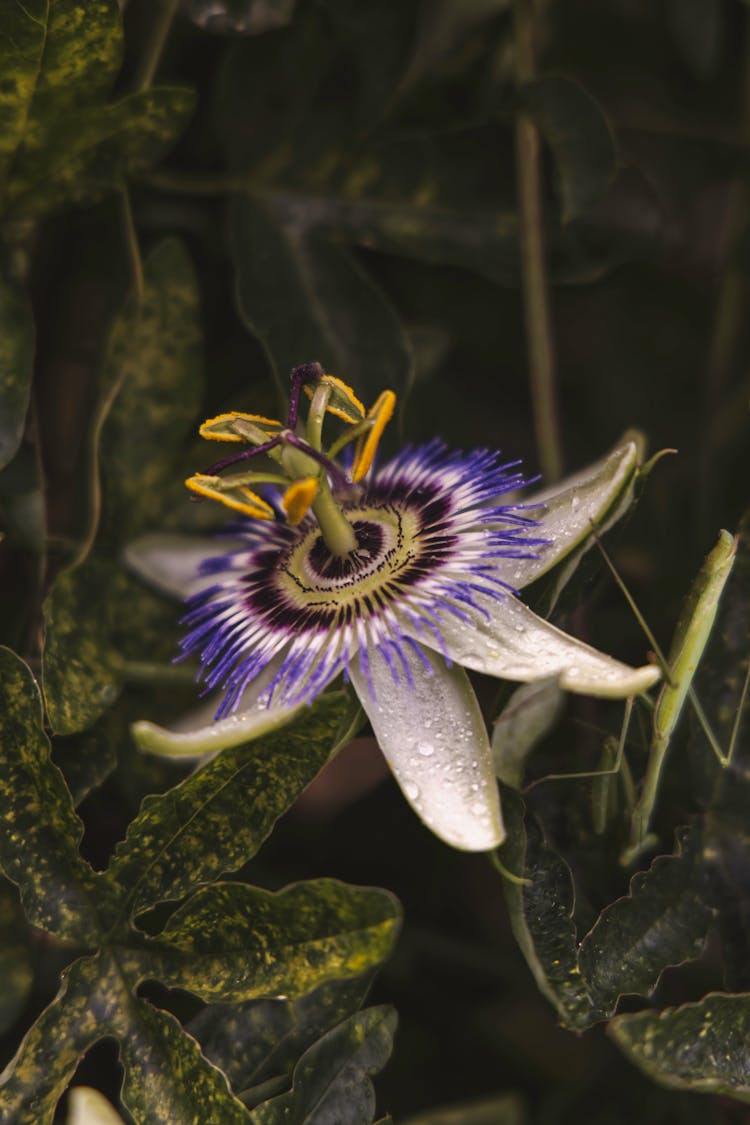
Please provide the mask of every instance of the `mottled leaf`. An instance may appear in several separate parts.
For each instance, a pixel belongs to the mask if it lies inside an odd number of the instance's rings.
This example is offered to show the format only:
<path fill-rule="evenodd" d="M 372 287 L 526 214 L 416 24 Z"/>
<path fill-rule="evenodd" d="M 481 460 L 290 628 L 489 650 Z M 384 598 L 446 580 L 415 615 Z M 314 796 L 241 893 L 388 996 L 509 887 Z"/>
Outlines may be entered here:
<path fill-rule="evenodd" d="M 554 154 L 559 177 L 563 222 L 567 223 L 585 215 L 604 194 L 615 173 L 617 154 L 611 129 L 602 108 L 580 84 L 562 75 L 544 75 L 523 87 L 520 92 L 520 105 L 532 116 Z"/>
<path fill-rule="evenodd" d="M 189 16 L 196 25 L 206 31 L 221 34 L 231 33 L 249 35 L 256 35 L 285 26 L 290 22 L 295 8 L 296 0 L 187 0 L 186 9 Z"/>
<path fill-rule="evenodd" d="M 101 391 L 104 402 L 116 393 L 101 436 L 101 460 L 105 476 L 108 525 L 119 539 L 130 537 L 143 527 L 157 525 L 165 506 L 163 492 L 176 474 L 176 457 L 197 421 L 202 387 L 202 345 L 199 290 L 194 266 L 183 244 L 172 237 L 159 243 L 144 261 L 144 287 L 141 300 L 135 292 L 129 296 L 112 325 L 101 374 Z"/>
<path fill-rule="evenodd" d="M 703 861 L 702 835 L 696 827 L 690 836 L 683 832 L 678 855 L 658 857 L 647 871 L 633 876 L 628 896 L 619 899 L 604 910 L 580 946 L 579 965 L 600 1019 L 611 1015 L 620 997 L 627 994 L 650 996 L 665 969 L 699 957 L 716 912 L 711 903 L 711 890 Z"/>
<path fill-rule="evenodd" d="M 6 465 L 16 453 L 22 438 L 28 406 L 33 368 L 35 337 L 32 309 L 28 296 L 22 288 L 0 276 L 0 468 Z M 2 112 L 0 108 L 0 123 L 2 119 Z"/>
<path fill-rule="evenodd" d="M 608 1025 L 609 1033 L 628 1058 L 653 1079 L 665 1085 L 697 1092 L 729 1095 L 743 1102 L 750 1102 L 750 994 L 710 993 L 698 1002 L 658 1012 L 650 1010 L 615 1017 Z"/>
<path fill-rule="evenodd" d="M 50 760 L 49 742 L 42 728 L 41 702 L 37 686 L 28 668 L 9 650 L 0 648 L 0 722 L 2 755 L 0 759 L 0 812 L 4 826 L 0 838 L 0 856 L 5 874 L 20 887 L 21 899 L 28 918 L 36 926 L 84 944 L 96 942 L 99 928 L 98 912 L 104 901 L 101 882 L 77 851 L 83 831 L 61 772 Z"/>
<path fill-rule="evenodd" d="M 285 386 L 291 368 L 302 362 L 318 360 L 326 371 L 346 379 L 368 403 L 382 390 L 384 382 L 398 392 L 408 385 L 411 363 L 407 342 L 396 313 L 382 292 L 345 250 L 292 222 L 285 224 L 254 198 L 244 197 L 234 203 L 231 222 L 231 246 L 236 268 L 238 303 L 243 320 L 262 342 L 278 382 Z"/>
<path fill-rule="evenodd" d="M 118 1012 L 114 1027 L 120 1039 L 120 1056 L 124 1072 L 121 1100 L 136 1121 L 156 1125 L 196 1125 L 211 1122 L 223 1125 L 241 1125 L 249 1120 L 248 1112 L 230 1091 L 225 1076 L 204 1058 L 195 1039 L 186 1034 L 172 1015 L 154 1008 L 145 1002 L 131 999 L 127 1006 L 123 1005 Z"/>
<path fill-rule="evenodd" d="M 28 1031 L 16 1054 L 0 1077 L 0 1120 L 17 1125 L 51 1125 L 57 1103 L 71 1080 L 81 1058 L 89 1048 L 107 1033 L 108 1002 L 100 991 L 105 967 L 101 958 L 79 959 L 65 970 L 59 993 Z"/>
<path fill-rule="evenodd" d="M 593 1021 L 592 1004 L 578 966 L 576 926 L 573 919 L 574 897 L 573 879 L 568 865 L 544 840 L 537 822 L 532 817 L 524 817 L 523 801 L 511 790 L 503 790 L 503 806 L 508 832 L 507 840 L 501 850 L 503 862 L 510 871 L 529 881 L 523 885 L 505 880 L 504 887 L 514 934 L 541 991 L 556 1008 L 562 1021 L 572 1028 L 581 1029 Z"/>
<path fill-rule="evenodd" d="M 46 708 L 50 724 L 56 733 L 71 734 L 91 726 L 116 699 L 121 686 L 122 659 L 112 642 L 118 573 L 116 567 L 106 560 L 90 559 L 81 566 L 60 574 L 44 604 L 45 636 L 43 655 L 43 679 Z"/>
<path fill-rule="evenodd" d="M 397 901 L 387 892 L 374 889 L 351 887 L 333 880 L 317 880 L 289 886 L 276 894 L 239 883 L 221 883 L 200 890 L 172 916 L 166 929 L 159 936 L 157 951 L 139 954 L 139 972 L 152 975 L 170 986 L 187 989 L 206 1001 L 231 1001 L 280 995 L 295 998 L 327 981 L 359 975 L 383 962 L 393 946 L 400 917 Z"/>
<path fill-rule="evenodd" d="M 129 908 L 137 911 L 163 898 L 179 898 L 199 884 L 212 881 L 226 871 L 236 870 L 256 852 L 280 815 L 312 779 L 336 747 L 340 723 L 348 708 L 344 695 L 323 696 L 291 725 L 251 743 L 227 750 L 164 795 L 146 797 L 138 817 L 131 823 L 125 840 L 118 846 L 107 876 L 127 890 Z"/>
<path fill-rule="evenodd" d="M 0 39 L 0 74 L 4 75 L 0 96 L 0 181 L 12 174 L 12 159 L 22 145 L 30 149 L 42 147 L 52 133 L 58 119 L 77 107 L 96 101 L 107 92 L 119 69 L 122 50 L 121 20 L 117 0 L 57 0 L 27 0 L 23 3 L 10 1 L 2 6 L 3 33 Z"/>
<path fill-rule="evenodd" d="M 19 903 L 17 892 L 6 880 L 0 878 L 0 980 L 3 986 L 0 995 L 0 1034 L 4 1033 L 15 1021 L 23 1008 L 31 988 L 33 977 L 30 942 L 30 932 Z"/>
<path fill-rule="evenodd" d="M 193 109 L 194 97 L 191 91 L 183 88 L 162 87 L 135 93 L 111 105 L 77 110 L 58 123 L 42 148 L 24 151 L 15 162 L 13 176 L 6 193 L 6 209 L 13 218 L 30 218 L 58 209 L 64 204 L 80 204 L 93 201 L 106 193 L 120 188 L 125 178 L 142 172 L 156 162 L 181 133 Z"/>
<path fill-rule="evenodd" d="M 339 1125 L 370 1125 L 374 1116 L 375 1098 L 370 1077 L 384 1067 L 391 1053 L 396 1024 L 396 1014 L 390 1007 L 380 1006 L 357 1013 L 333 1029 L 306 1051 L 294 1069 L 292 1089 L 257 1106 L 251 1113 L 251 1121 L 256 1125 L 322 1125 L 334 1121 Z"/>

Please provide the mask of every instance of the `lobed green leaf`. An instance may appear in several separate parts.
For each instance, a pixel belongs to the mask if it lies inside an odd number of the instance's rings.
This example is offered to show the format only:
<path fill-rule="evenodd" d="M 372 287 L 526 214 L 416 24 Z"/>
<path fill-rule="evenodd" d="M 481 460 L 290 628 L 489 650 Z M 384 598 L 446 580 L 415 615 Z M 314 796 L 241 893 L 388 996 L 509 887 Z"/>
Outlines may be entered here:
<path fill-rule="evenodd" d="M 49 742 L 42 728 L 41 699 L 31 671 L 8 649 L 0 649 L 0 813 L 5 827 L 0 837 L 0 861 L 7 876 L 19 886 L 22 904 L 31 923 L 62 937 L 87 944 L 97 943 L 99 930 L 99 912 L 106 902 L 105 887 L 77 850 L 84 829 L 74 810 L 71 796 L 59 769 L 51 762 Z"/>
<path fill-rule="evenodd" d="M 122 28 L 117 0 L 34 0 L 5 4 L 2 10 L 3 34 L 0 38 L 0 74 L 4 75 L 0 99 L 0 183 L 13 174 L 12 163 L 20 148 L 39 149 L 52 137 L 58 120 L 74 109 L 94 102 L 106 94 L 119 69 L 122 53 Z"/>
<path fill-rule="evenodd" d="M 658 1012 L 649 1011 L 617 1016 L 608 1025 L 609 1034 L 630 1060 L 653 1079 L 667 1086 L 698 1092 L 729 1095 L 743 1102 L 750 1102 L 750 994 L 710 993 L 698 1002 Z"/>
<path fill-rule="evenodd" d="M 6 210 L 13 219 L 33 218 L 58 209 L 64 204 L 80 204 L 92 202 L 106 193 L 120 189 L 125 179 L 143 172 L 158 160 L 180 135 L 194 107 L 194 96 L 191 90 L 179 87 L 158 87 L 132 94 L 116 103 L 77 110 L 55 124 L 54 129 L 41 147 L 23 150 L 14 164 L 13 175 L 6 192 Z"/>
<path fill-rule="evenodd" d="M 43 685 L 48 718 L 53 731 L 60 734 L 71 734 L 90 727 L 117 698 L 122 684 L 122 659 L 112 640 L 115 623 L 116 593 L 119 569 L 108 560 L 90 559 L 79 567 L 62 572 L 55 582 L 43 605 L 45 628 L 43 655 Z"/>
<path fill-rule="evenodd" d="M 348 701 L 343 694 L 323 696 L 288 726 L 251 743 L 228 749 L 164 795 L 146 797 L 138 817 L 131 823 L 125 840 L 117 848 L 106 877 L 124 891 L 129 909 L 136 912 L 160 900 L 180 898 L 200 884 L 214 880 L 227 871 L 236 870 L 256 853 L 280 816 L 318 772 L 338 744 L 339 726 L 347 713 Z"/>
<path fill-rule="evenodd" d="M 244 1002 L 209 1004 L 189 1023 L 187 1030 L 197 1038 L 205 1055 L 225 1072 L 233 1088 L 238 1091 L 246 1091 L 275 1077 L 290 1078 L 295 1064 L 303 1052 L 331 1028 L 351 1015 L 361 1007 L 370 985 L 373 973 L 368 972 L 360 976 L 327 981 L 309 993 L 295 999 L 252 1000 Z M 250 1098 L 243 1092 L 243 1102 L 250 1105 Z"/>
<path fill-rule="evenodd" d="M 102 401 L 100 411 L 111 401 L 103 419 L 100 454 L 106 482 L 107 523 L 118 540 L 132 537 L 145 527 L 159 523 L 167 506 L 165 496 L 175 474 L 177 456 L 196 422 L 202 392 L 202 343 L 199 287 L 194 266 L 184 244 L 174 237 L 160 241 L 143 262 L 143 295 L 131 293 L 112 324 L 100 377 Z"/>
<path fill-rule="evenodd" d="M 156 950 L 137 954 L 139 973 L 153 976 L 170 986 L 186 989 L 206 1001 L 230 1001 L 281 995 L 292 998 L 301 996 L 327 981 L 358 976 L 382 963 L 392 948 L 401 917 L 397 901 L 386 891 L 348 886 L 333 880 L 316 880 L 290 886 L 277 893 L 237 883 L 220 883 L 200 890 L 172 916 L 166 929 L 160 934 Z"/>
<path fill-rule="evenodd" d="M 112 1025 L 120 1040 L 120 1056 L 124 1072 L 121 1100 L 135 1121 L 150 1125 L 194 1125 L 211 1122 L 223 1125 L 242 1125 L 249 1120 L 248 1112 L 230 1090 L 225 1076 L 202 1055 L 196 1041 L 186 1033 L 172 1015 L 126 994 L 121 1001 Z"/>
<path fill-rule="evenodd" d="M 334 1028 L 305 1052 L 295 1068 L 291 1090 L 256 1106 L 249 1117 L 254 1125 L 320 1125 L 334 1121 L 339 1125 L 371 1125 L 375 1108 L 375 1096 L 370 1078 L 384 1066 L 390 1056 L 396 1024 L 396 1012 L 387 1005 L 361 1011 Z"/>
<path fill-rule="evenodd" d="M 577 1029 L 585 1028 L 596 1018 L 590 996 L 578 965 L 576 927 L 573 919 L 574 887 L 571 872 L 567 864 L 544 840 L 537 822 L 532 817 L 525 817 L 523 804 L 519 796 L 511 790 L 503 790 L 503 808 L 509 837 L 501 850 L 504 864 L 511 871 L 529 882 L 523 885 L 505 880 L 504 887 L 513 932 L 540 990 L 554 1006 L 565 1025 Z"/>
<path fill-rule="evenodd" d="M 709 929 L 716 915 L 708 874 L 703 863 L 703 837 L 697 826 L 690 834 L 682 832 L 677 855 L 658 857 L 648 871 L 636 874 L 632 879 L 629 894 L 607 907 L 581 943 L 579 964 L 599 1018 L 605 1018 L 613 1013 L 620 997 L 629 994 L 649 997 L 666 968 L 695 959 L 702 953 Z"/>
<path fill-rule="evenodd" d="M 104 986 L 108 972 L 104 959 L 96 956 L 77 960 L 64 971 L 61 985 L 57 995 L 27 1032 L 16 1054 L 0 1077 L 0 1120 L 17 1125 L 52 1125 L 57 1103 L 71 1080 L 83 1054 L 108 1032 L 109 1004 Z"/>

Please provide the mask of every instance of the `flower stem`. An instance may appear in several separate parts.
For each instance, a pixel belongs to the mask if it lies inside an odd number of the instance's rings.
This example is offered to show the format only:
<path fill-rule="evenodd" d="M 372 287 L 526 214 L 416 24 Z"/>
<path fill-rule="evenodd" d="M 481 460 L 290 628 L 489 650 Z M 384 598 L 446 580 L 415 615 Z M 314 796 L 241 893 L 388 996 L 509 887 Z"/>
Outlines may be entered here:
<path fill-rule="evenodd" d="M 521 110 L 516 117 L 516 151 L 521 277 L 530 371 L 530 385 L 536 437 L 542 473 L 549 483 L 561 477 L 563 461 L 559 429 L 550 309 L 545 266 L 539 133 L 533 120 Z M 516 83 L 519 88 L 533 79 L 535 72 L 533 13 L 533 0 L 514 0 L 513 7 Z"/>

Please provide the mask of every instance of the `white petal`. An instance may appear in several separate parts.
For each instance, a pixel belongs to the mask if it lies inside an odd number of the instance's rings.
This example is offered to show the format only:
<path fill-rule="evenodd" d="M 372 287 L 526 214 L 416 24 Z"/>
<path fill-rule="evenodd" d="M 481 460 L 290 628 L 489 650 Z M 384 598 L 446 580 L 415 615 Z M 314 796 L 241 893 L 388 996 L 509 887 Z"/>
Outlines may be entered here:
<path fill-rule="evenodd" d="M 504 838 L 497 787 L 487 732 L 474 692 L 462 668 L 449 668 L 438 654 L 425 651 L 431 673 L 411 646 L 403 645 L 413 682 L 411 687 L 402 676 L 396 684 L 385 661 L 376 650 L 368 649 L 371 677 L 376 699 L 372 698 L 367 679 L 354 660 L 350 667 L 351 679 L 380 746 L 406 798 L 426 825 L 448 844 L 467 851 L 483 851 L 497 846 Z"/>
<path fill-rule="evenodd" d="M 95 1089 L 83 1086 L 75 1086 L 70 1089 L 68 1097 L 68 1110 L 67 1125 L 124 1125 L 123 1120 L 108 1101 Z"/>
<path fill-rule="evenodd" d="M 183 599 L 217 583 L 217 575 L 202 575 L 199 573 L 202 562 L 241 547 L 241 542 L 205 537 L 190 537 L 177 534 L 156 533 L 143 536 L 127 545 L 124 551 L 124 561 L 129 568 L 163 593 Z"/>
<path fill-rule="evenodd" d="M 476 599 L 487 612 L 488 620 L 477 612 L 469 611 L 470 620 L 463 620 L 446 611 L 439 625 L 449 657 L 468 668 L 504 679 L 528 682 L 555 675 L 559 677 L 559 687 L 573 692 L 611 698 L 621 698 L 642 693 L 660 678 L 659 669 L 652 665 L 634 668 L 618 661 L 561 631 L 535 614 L 515 597 L 509 595 L 498 599 L 480 596 Z M 408 632 L 409 626 L 405 623 L 401 626 Z"/>
<path fill-rule="evenodd" d="M 265 692 L 277 670 L 282 658 L 278 656 L 272 661 L 262 675 L 250 684 L 241 695 L 236 713 L 217 721 L 213 717 L 221 699 L 219 695 L 181 719 L 171 731 L 149 721 L 141 720 L 131 725 L 131 733 L 138 747 L 146 752 L 177 759 L 201 759 L 225 749 L 256 738 L 288 722 L 304 704 L 267 706 Z"/>
<path fill-rule="evenodd" d="M 529 513 L 541 521 L 538 530 L 533 533 L 550 540 L 549 546 L 539 548 L 537 559 L 498 559 L 495 568 L 496 575 L 517 589 L 521 589 L 548 571 L 591 534 L 591 520 L 598 525 L 633 478 L 638 464 L 638 450 L 635 442 L 631 441 L 624 444 L 596 463 L 569 477 L 552 488 L 528 496 L 524 501 L 530 504 L 543 503 L 545 509 L 537 509 Z"/>

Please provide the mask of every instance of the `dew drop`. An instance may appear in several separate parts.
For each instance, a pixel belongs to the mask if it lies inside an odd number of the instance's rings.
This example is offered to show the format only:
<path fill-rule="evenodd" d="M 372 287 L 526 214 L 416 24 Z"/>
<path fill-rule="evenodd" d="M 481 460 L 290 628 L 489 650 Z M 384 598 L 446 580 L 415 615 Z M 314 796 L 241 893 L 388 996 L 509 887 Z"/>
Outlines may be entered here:
<path fill-rule="evenodd" d="M 416 746 L 417 751 L 419 755 L 426 758 L 432 756 L 435 751 L 434 745 L 428 741 L 419 741 Z"/>
<path fill-rule="evenodd" d="M 420 788 L 412 781 L 405 781 L 403 786 L 404 792 L 408 799 L 415 802 L 420 796 Z"/>
<path fill-rule="evenodd" d="M 580 502 L 580 498 L 577 496 L 573 496 L 571 500 L 571 508 L 575 509 L 579 506 Z"/>

